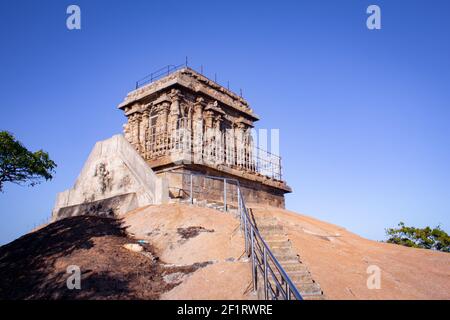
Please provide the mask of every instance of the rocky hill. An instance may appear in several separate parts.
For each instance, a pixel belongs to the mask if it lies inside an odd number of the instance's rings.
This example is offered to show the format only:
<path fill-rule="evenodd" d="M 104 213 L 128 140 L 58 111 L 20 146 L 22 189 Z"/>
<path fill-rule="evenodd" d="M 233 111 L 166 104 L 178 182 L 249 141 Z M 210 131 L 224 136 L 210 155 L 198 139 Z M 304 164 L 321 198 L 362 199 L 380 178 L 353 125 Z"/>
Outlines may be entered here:
<path fill-rule="evenodd" d="M 255 299 L 256 295 L 251 291 L 251 270 L 249 261 L 244 254 L 243 238 L 239 230 L 239 222 L 232 215 L 211 209 L 176 204 L 143 207 L 129 212 L 120 219 L 85 216 L 67 218 L 42 227 L 0 248 L 0 299 Z M 275 227 L 270 229 L 283 234 L 284 240 L 289 242 L 289 250 L 294 252 L 311 273 L 313 279 L 318 283 L 328 299 L 450 299 L 450 254 L 409 248 L 367 240 L 336 226 L 302 215 L 281 209 L 253 206 L 253 212 L 256 222 L 270 221 Z M 68 290 L 66 284 L 69 275 L 66 270 L 68 265 L 78 265 L 81 270 L 81 290 Z M 366 284 L 368 275 L 366 271 L 369 265 L 377 265 L 381 270 L 381 288 L 369 290 Z M 129 250 L 128 244 L 135 244 L 139 250 Z"/>
<path fill-rule="evenodd" d="M 346 230 L 339 226 L 324 222 L 308 216 L 280 209 L 253 206 L 255 216 L 267 216 L 274 217 L 277 222 L 284 230 L 300 260 L 306 265 L 316 281 L 320 284 L 328 299 L 450 299 L 450 254 L 430 250 L 410 248 L 397 245 L 368 240 Z M 370 266 L 377 266 L 381 272 L 381 289 L 368 289 L 367 280 L 369 276 L 366 269 Z"/>

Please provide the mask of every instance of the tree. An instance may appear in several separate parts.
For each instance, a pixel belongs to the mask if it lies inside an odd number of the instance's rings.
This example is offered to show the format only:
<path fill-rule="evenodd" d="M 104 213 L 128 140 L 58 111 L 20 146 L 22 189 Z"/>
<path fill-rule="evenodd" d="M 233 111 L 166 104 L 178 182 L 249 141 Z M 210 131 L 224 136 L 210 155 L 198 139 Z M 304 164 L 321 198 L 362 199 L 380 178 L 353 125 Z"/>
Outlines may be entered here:
<path fill-rule="evenodd" d="M 28 183 L 31 187 L 41 182 L 41 179 L 50 180 L 53 178 L 54 169 L 57 168 L 55 162 L 50 159 L 48 154 L 42 150 L 31 152 L 26 148 L 10 133 L 6 131 L 0 131 L 0 192 L 3 192 L 3 187 L 5 182 L 10 182 L 18 184 Z"/>
<path fill-rule="evenodd" d="M 386 229 L 386 234 L 389 238 L 386 242 L 405 246 L 417 248 L 431 249 L 446 252 L 450 252 L 450 238 L 448 234 L 438 226 L 436 228 L 432 229 L 428 226 L 422 229 L 421 228 L 409 227 L 402 222 L 398 223 L 398 228 L 390 228 Z"/>

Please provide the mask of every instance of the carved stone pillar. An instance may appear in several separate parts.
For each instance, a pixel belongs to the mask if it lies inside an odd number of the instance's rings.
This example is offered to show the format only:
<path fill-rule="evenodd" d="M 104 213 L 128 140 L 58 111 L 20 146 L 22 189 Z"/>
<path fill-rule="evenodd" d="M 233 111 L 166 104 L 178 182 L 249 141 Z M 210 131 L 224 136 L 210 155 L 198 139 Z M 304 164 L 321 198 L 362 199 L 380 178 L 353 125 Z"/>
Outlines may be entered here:
<path fill-rule="evenodd" d="M 220 114 L 215 116 L 214 121 L 214 130 L 215 152 L 215 159 L 216 165 L 223 164 L 224 160 L 224 137 L 221 129 L 222 127 L 222 122 L 223 120 L 221 115 Z"/>
<path fill-rule="evenodd" d="M 159 131 L 158 135 L 159 139 L 158 140 L 159 149 L 163 152 L 168 148 L 169 138 L 168 138 L 170 134 L 169 129 L 169 124 L 168 126 L 170 108 L 171 104 L 169 102 L 165 101 L 166 102 L 162 102 L 159 106 L 158 121 L 158 126 L 157 126 Z"/>
<path fill-rule="evenodd" d="M 236 124 L 235 133 L 236 157 L 236 164 L 240 167 L 244 166 L 245 162 L 245 124 L 239 122 Z"/>
<path fill-rule="evenodd" d="M 219 131 L 220 133 L 221 129 L 223 120 L 221 115 L 216 115 L 214 118 L 214 126 L 215 130 Z"/>
<path fill-rule="evenodd" d="M 191 132 L 192 133 L 193 128 L 192 124 L 193 114 L 193 107 L 191 104 L 188 108 L 187 117 L 187 127 Z"/>
<path fill-rule="evenodd" d="M 205 116 L 205 125 L 206 129 L 213 129 L 214 127 L 214 112 L 211 110 L 207 110 Z"/>
<path fill-rule="evenodd" d="M 129 127 L 131 139 L 131 143 L 138 152 L 140 152 L 140 125 L 139 127 L 140 121 L 140 113 L 136 112 L 132 114 L 131 114 L 129 118 Z"/>
<path fill-rule="evenodd" d="M 167 132 L 167 127 L 168 119 L 170 108 L 170 103 L 168 102 L 162 102 L 159 106 L 159 116 L 158 116 L 160 120 L 160 130 L 164 131 L 162 132 Z"/>
<path fill-rule="evenodd" d="M 203 119 L 204 99 L 200 97 L 198 98 L 197 98 L 193 108 L 193 117 L 192 115 L 193 126 L 192 124 L 194 136 L 201 136 L 203 133 Z"/>
<path fill-rule="evenodd" d="M 224 134 L 225 138 L 226 152 L 226 163 L 230 166 L 235 165 L 236 163 L 235 156 L 236 152 L 235 147 L 235 129 L 233 124 L 231 127 L 226 129 Z"/>
<path fill-rule="evenodd" d="M 194 163 L 201 163 L 203 158 L 204 148 L 203 150 L 204 130 L 203 126 L 204 122 L 203 112 L 204 108 L 204 99 L 201 97 L 197 97 L 193 107 L 192 114 L 192 125 L 193 137 L 193 141 Z"/>
<path fill-rule="evenodd" d="M 145 140 L 144 133 L 141 126 L 142 126 L 142 113 L 140 112 L 136 112 L 136 121 L 137 133 L 136 131 L 137 139 L 138 151 L 139 151 L 142 156 L 143 154 L 144 144 Z"/>
<path fill-rule="evenodd" d="M 143 112 L 142 114 L 142 118 L 140 124 L 140 133 L 141 151 L 144 158 L 145 159 L 149 156 L 148 153 L 149 147 L 148 145 L 149 141 L 148 136 L 149 138 L 149 117 L 150 109 L 149 111 L 150 106 L 146 106 L 146 108 Z"/>
<path fill-rule="evenodd" d="M 170 94 L 171 101 L 169 117 L 169 131 L 176 129 L 177 123 L 178 118 L 179 120 L 180 114 L 180 98 L 179 93 L 180 91 L 176 89 L 172 89 L 171 93 Z"/>
<path fill-rule="evenodd" d="M 193 117 L 194 121 L 199 121 L 203 120 L 203 119 L 204 99 L 202 97 L 198 97 L 196 100 L 195 104 L 194 102 Z"/>

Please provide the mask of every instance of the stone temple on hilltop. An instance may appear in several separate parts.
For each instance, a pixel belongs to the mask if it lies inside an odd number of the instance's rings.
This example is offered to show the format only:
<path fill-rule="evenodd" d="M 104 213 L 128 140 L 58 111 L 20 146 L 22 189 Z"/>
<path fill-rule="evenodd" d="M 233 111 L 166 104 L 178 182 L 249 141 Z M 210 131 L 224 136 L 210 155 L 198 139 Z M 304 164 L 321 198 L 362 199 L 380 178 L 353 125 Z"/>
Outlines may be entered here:
<path fill-rule="evenodd" d="M 223 201 L 224 189 L 233 188 L 237 179 L 246 201 L 285 207 L 284 194 L 292 191 L 282 179 L 281 158 L 258 147 L 252 129 L 258 117 L 243 98 L 188 67 L 167 70 L 156 79 L 150 78 L 148 83 L 130 92 L 118 107 L 128 119 L 124 127 L 124 136 L 118 135 L 96 144 L 84 166 L 73 188 L 58 194 L 53 214 L 53 219 L 79 214 L 83 211 L 99 211 L 109 215 L 118 215 L 143 205 L 163 203 L 177 199 L 188 199 L 194 193 L 195 200 Z M 205 175 L 229 178 L 229 183 L 225 186 L 223 180 L 203 179 Z"/>

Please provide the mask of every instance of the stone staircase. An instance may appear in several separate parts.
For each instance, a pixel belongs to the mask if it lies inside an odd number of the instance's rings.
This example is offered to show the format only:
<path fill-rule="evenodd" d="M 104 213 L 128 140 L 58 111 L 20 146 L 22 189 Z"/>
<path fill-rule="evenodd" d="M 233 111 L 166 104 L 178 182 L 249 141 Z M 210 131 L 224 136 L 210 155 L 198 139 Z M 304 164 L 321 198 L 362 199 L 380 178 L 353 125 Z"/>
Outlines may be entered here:
<path fill-rule="evenodd" d="M 325 297 L 318 283 L 314 281 L 311 274 L 305 265 L 300 260 L 296 253 L 294 251 L 291 243 L 283 227 L 278 223 L 277 219 L 268 215 L 255 217 L 256 226 L 273 253 L 296 286 L 305 300 L 323 300 Z"/>
<path fill-rule="evenodd" d="M 266 214 L 255 217 L 255 223 L 261 235 L 268 245 L 273 253 L 296 286 L 305 300 L 323 300 L 325 297 L 318 283 L 314 281 L 306 266 L 302 263 L 297 255 L 292 248 L 292 245 L 283 227 L 279 224 L 277 219 L 270 215 Z M 207 201 L 208 200 L 198 200 L 194 198 L 193 204 L 200 207 L 205 207 L 224 212 L 224 207 L 223 203 Z M 227 212 L 239 217 L 238 209 L 231 205 L 227 205 Z M 177 203 L 190 204 L 190 200 L 174 198 L 169 201 L 172 203 Z M 259 292 L 260 298 L 263 293 Z M 272 282 L 274 289 L 276 287 Z M 271 268 L 275 271 L 277 269 Z"/>

